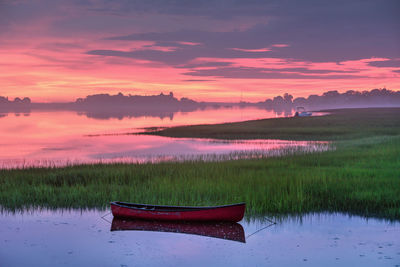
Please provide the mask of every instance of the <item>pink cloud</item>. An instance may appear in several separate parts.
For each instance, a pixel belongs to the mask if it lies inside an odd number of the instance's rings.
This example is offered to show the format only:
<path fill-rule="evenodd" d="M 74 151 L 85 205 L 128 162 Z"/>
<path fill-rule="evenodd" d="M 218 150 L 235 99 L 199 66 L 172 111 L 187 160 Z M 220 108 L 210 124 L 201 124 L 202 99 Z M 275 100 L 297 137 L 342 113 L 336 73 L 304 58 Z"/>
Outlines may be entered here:
<path fill-rule="evenodd" d="M 271 46 L 274 47 L 281 48 L 288 47 L 290 46 L 288 44 L 275 44 Z"/>
<path fill-rule="evenodd" d="M 247 49 L 237 48 L 232 48 L 230 49 L 239 51 L 248 52 L 267 52 L 272 50 L 269 48 L 252 49 Z"/>
<path fill-rule="evenodd" d="M 201 43 L 195 42 L 190 42 L 178 41 L 177 43 L 179 44 L 192 46 L 196 46 L 201 45 Z"/>

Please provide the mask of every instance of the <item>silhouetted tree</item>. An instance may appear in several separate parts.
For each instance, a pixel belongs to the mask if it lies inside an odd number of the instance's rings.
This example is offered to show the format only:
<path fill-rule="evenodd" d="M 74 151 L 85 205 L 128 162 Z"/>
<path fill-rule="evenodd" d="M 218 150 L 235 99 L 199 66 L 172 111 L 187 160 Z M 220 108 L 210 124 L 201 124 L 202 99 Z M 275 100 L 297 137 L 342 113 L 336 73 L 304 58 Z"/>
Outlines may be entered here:
<path fill-rule="evenodd" d="M 285 93 L 283 97 L 284 100 L 286 105 L 291 105 L 292 103 L 293 96 L 287 93 Z"/>

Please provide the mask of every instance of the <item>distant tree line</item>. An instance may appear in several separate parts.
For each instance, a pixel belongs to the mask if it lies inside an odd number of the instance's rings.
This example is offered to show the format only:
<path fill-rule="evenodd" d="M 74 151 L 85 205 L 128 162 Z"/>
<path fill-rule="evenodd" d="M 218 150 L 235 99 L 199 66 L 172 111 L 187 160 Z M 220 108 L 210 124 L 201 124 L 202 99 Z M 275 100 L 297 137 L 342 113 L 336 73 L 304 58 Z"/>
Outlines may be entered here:
<path fill-rule="evenodd" d="M 104 105 L 129 106 L 136 107 L 145 107 L 149 108 L 149 105 L 153 105 L 157 107 L 164 106 L 173 107 L 195 105 L 199 103 L 195 101 L 187 98 L 181 98 L 179 101 L 174 95 L 172 91 L 168 94 L 161 93 L 158 95 L 142 96 L 144 95 L 125 95 L 121 93 L 115 94 L 117 95 L 101 94 L 90 95 L 83 98 L 78 98 L 75 103 L 82 106 L 100 107 L 104 107 Z"/>
<path fill-rule="evenodd" d="M 283 96 L 277 96 L 272 99 L 268 99 L 259 103 L 270 109 L 280 109 L 293 108 L 301 106 L 314 109 L 319 108 L 332 108 L 355 107 L 367 107 L 400 106 L 400 91 L 394 91 L 385 88 L 381 89 L 374 89 L 370 91 L 359 91 L 349 90 L 344 93 L 340 93 L 337 91 L 330 91 L 326 92 L 321 95 L 311 95 L 306 98 L 302 97 L 295 98 L 286 92 Z"/>
<path fill-rule="evenodd" d="M 394 91 L 384 88 L 382 89 L 374 89 L 370 91 L 358 91 L 350 90 L 344 93 L 340 93 L 336 90 L 326 92 L 321 95 L 311 95 L 306 98 L 302 97 L 295 98 L 290 94 L 286 93 L 282 96 L 277 96 L 271 99 L 267 99 L 263 102 L 253 103 L 246 102 L 234 103 L 202 102 L 197 102 L 188 98 L 177 99 L 173 93 L 145 96 L 141 95 L 126 95 L 119 93 L 115 95 L 105 94 L 101 94 L 89 95 L 84 98 L 78 98 L 75 102 L 65 103 L 32 103 L 28 97 L 10 100 L 6 97 L 0 96 L 0 110 L 12 110 L 26 108 L 32 108 L 37 109 L 41 108 L 56 109 L 89 110 L 105 110 L 109 107 L 114 110 L 144 109 L 151 110 L 161 110 L 173 112 L 177 111 L 192 110 L 208 106 L 219 107 L 230 105 L 251 106 L 255 105 L 263 108 L 281 111 L 288 110 L 301 106 L 310 109 L 321 109 L 351 107 L 371 107 L 400 106 L 400 91 Z"/>
<path fill-rule="evenodd" d="M 0 96 L 0 105 L 23 105 L 30 104 L 31 102 L 30 98 L 26 97 L 22 99 L 18 97 L 17 97 L 12 101 L 9 100 L 8 97 L 6 97 Z"/>

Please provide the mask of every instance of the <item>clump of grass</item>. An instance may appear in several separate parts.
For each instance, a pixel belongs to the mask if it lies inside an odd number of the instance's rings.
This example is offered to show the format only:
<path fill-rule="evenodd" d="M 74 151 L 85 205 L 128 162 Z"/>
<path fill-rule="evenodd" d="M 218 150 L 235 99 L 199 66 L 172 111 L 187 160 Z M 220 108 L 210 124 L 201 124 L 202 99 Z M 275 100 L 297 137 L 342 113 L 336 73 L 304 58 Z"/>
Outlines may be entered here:
<path fill-rule="evenodd" d="M 29 168 L 21 170 L 0 170 L 0 204 L 3 210 L 18 210 L 42 207 L 49 208 L 105 208 L 112 200 L 143 203 L 181 205 L 217 205 L 246 201 L 248 215 L 261 215 L 269 213 L 280 214 L 296 214 L 325 211 L 332 212 L 345 212 L 370 216 L 380 216 L 392 219 L 400 219 L 400 136 L 375 137 L 336 143 L 338 150 L 280 157 L 218 162 L 203 162 L 199 161 L 138 164 L 104 164 L 73 166 L 62 168 Z"/>

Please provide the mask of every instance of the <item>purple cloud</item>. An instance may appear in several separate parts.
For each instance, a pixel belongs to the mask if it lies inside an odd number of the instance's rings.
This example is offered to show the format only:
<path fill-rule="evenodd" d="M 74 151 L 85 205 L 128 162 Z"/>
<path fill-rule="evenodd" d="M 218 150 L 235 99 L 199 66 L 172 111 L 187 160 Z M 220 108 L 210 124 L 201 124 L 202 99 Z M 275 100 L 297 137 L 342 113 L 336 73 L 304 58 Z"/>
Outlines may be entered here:
<path fill-rule="evenodd" d="M 389 67 L 400 68 L 400 59 L 393 59 L 391 60 L 379 61 L 375 61 L 369 62 L 369 65 L 377 67 Z"/>
<path fill-rule="evenodd" d="M 185 75 L 194 76 L 228 78 L 251 79 L 343 79 L 362 78 L 362 76 L 354 75 L 349 75 L 337 74 L 333 72 L 346 73 L 350 73 L 346 71 L 318 70 L 311 70 L 300 68 L 273 69 L 269 68 L 261 68 L 239 67 L 224 67 L 222 68 L 206 69 L 202 69 L 194 70 L 184 73 Z M 329 75 L 316 75 L 319 74 L 328 74 L 333 73 Z"/>

